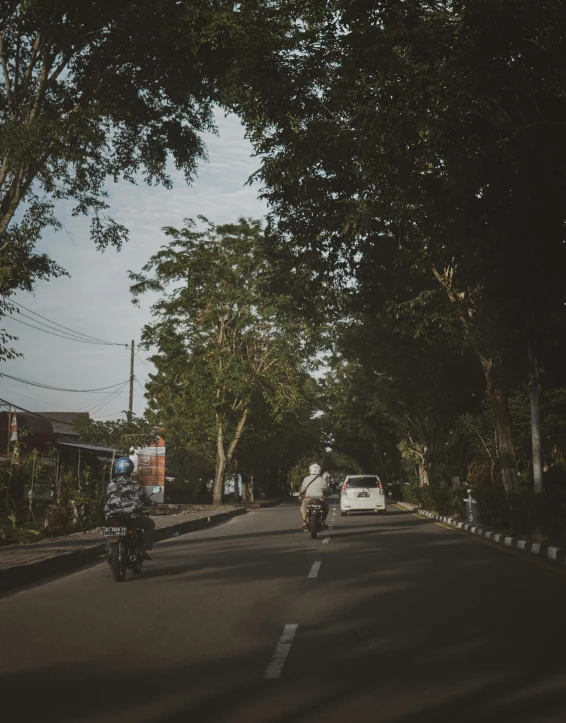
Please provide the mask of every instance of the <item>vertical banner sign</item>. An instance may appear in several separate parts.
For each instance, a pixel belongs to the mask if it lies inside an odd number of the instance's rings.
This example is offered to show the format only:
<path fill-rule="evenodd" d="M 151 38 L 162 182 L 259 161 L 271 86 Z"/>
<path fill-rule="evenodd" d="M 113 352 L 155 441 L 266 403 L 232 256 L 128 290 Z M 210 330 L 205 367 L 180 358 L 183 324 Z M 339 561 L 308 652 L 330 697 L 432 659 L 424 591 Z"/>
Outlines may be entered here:
<path fill-rule="evenodd" d="M 161 495 L 155 495 L 151 498 L 158 502 L 162 502 L 165 483 L 165 455 L 166 449 L 164 440 L 159 438 L 155 444 L 147 447 L 141 448 L 137 450 L 137 468 L 140 484 L 147 488 L 159 486 L 163 489 Z"/>
<path fill-rule="evenodd" d="M 17 416 L 14 412 L 11 417 L 10 426 L 10 447 L 12 451 L 12 459 L 15 464 L 19 461 L 18 436 Z"/>

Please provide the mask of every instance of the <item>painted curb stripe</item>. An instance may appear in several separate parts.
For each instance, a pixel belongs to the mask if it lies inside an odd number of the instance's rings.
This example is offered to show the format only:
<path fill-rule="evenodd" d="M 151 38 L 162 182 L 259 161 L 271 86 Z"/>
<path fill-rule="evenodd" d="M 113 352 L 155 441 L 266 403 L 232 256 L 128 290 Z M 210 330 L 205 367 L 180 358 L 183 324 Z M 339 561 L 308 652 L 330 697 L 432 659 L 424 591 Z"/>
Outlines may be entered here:
<path fill-rule="evenodd" d="M 454 519 L 436 514 L 413 506 L 403 502 L 397 502 L 396 504 L 414 513 L 444 522 L 458 528 L 486 538 L 500 544 L 527 552 L 536 555 L 541 555 L 546 557 L 550 560 L 566 564 L 566 550 L 558 547 L 542 545 L 543 544 L 518 539 L 466 524 Z"/>

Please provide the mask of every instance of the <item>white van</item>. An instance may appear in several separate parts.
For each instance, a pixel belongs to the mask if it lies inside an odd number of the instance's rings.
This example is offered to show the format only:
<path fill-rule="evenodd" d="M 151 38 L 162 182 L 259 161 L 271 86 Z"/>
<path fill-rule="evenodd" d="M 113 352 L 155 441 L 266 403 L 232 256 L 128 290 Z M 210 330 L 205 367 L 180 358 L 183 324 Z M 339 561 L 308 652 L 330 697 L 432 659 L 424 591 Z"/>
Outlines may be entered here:
<path fill-rule="evenodd" d="M 372 511 L 382 514 L 386 513 L 386 496 L 380 478 L 376 475 L 350 475 L 345 478 L 341 491 L 340 500 L 341 516 L 347 516 L 348 512 L 359 511 Z"/>

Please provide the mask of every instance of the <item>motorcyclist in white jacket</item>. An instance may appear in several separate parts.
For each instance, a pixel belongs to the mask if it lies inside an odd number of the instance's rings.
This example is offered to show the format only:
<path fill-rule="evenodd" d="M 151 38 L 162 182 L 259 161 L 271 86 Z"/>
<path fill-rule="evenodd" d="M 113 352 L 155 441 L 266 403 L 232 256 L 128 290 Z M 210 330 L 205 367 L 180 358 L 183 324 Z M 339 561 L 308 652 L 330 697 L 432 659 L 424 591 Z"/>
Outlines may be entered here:
<path fill-rule="evenodd" d="M 329 493 L 327 480 L 321 474 L 321 467 L 315 463 L 309 466 L 309 475 L 303 480 L 298 498 L 302 499 L 301 514 L 303 522 L 303 529 L 307 529 L 306 521 L 308 504 L 309 498 L 314 497 L 320 499 L 323 504 L 323 523 L 325 523 L 329 510 L 329 506 L 326 497 Z"/>

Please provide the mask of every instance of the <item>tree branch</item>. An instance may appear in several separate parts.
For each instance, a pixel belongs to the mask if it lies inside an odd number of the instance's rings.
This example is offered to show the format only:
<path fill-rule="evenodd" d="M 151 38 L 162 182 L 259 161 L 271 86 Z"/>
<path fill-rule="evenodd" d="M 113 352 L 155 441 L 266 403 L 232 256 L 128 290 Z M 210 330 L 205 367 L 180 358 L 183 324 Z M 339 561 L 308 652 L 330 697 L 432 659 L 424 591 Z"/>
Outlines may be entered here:
<path fill-rule="evenodd" d="M 12 91 L 12 88 L 8 70 L 7 61 L 5 51 L 5 46 L 4 42 L 5 38 L 5 28 L 0 33 L 0 63 L 2 68 L 7 97 L 8 104 L 11 113 L 12 119 L 16 119 L 16 108 Z"/>

